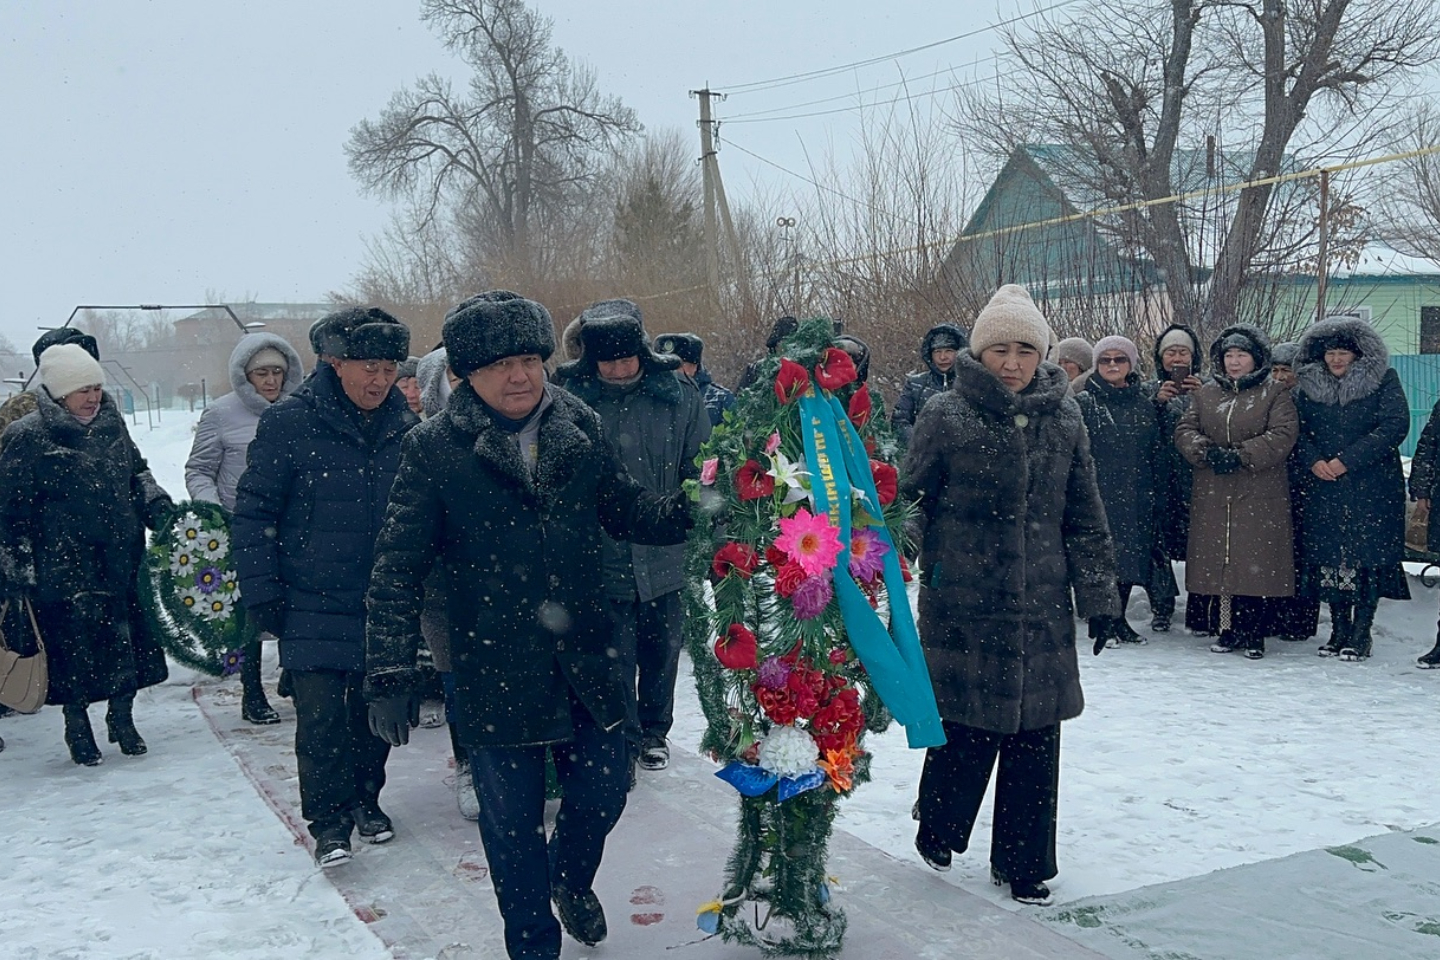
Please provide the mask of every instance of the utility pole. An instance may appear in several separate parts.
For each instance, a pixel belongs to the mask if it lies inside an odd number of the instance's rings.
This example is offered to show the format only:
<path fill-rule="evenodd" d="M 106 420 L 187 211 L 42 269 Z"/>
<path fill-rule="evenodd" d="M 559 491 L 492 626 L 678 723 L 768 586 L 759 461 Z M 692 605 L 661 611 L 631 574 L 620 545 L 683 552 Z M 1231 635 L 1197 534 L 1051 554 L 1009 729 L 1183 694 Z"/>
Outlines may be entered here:
<path fill-rule="evenodd" d="M 689 92 L 699 100 L 700 114 L 702 181 L 705 208 L 704 217 L 708 278 L 715 301 L 719 304 L 720 282 L 719 232 L 717 221 L 717 206 L 720 220 L 723 224 L 743 303 L 748 308 L 753 302 L 742 260 L 741 251 L 719 169 L 715 135 L 718 131 L 718 123 L 714 121 L 711 109 L 711 98 L 718 97 L 723 99 L 724 95 L 707 88 Z"/>

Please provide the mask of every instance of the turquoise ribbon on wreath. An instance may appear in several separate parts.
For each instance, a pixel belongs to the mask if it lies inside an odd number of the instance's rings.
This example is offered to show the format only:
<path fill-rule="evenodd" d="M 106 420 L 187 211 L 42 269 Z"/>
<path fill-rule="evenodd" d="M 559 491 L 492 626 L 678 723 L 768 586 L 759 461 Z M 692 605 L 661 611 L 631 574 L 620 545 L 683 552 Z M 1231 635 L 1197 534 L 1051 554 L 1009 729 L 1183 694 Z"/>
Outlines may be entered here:
<path fill-rule="evenodd" d="M 882 510 L 864 445 L 838 400 L 832 396 L 822 397 L 814 387 L 799 398 L 804 448 L 817 512 L 829 514 L 839 530 L 842 549 L 833 573 L 835 593 L 850 642 L 880 699 L 906 731 L 909 747 L 919 749 L 943 745 L 945 738 L 933 690 L 901 572 L 896 547 L 884 523 Z M 883 559 L 883 579 L 890 598 L 891 621 L 889 630 L 849 574 L 852 490 L 860 491 L 870 515 L 878 521 L 873 530 L 889 549 Z"/>

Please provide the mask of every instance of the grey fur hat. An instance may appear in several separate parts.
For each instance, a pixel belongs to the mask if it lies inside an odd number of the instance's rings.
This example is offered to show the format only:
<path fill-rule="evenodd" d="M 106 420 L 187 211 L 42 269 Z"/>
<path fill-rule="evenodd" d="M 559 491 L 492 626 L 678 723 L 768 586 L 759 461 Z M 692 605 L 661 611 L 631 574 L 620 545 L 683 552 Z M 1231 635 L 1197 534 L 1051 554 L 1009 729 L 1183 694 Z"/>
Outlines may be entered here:
<path fill-rule="evenodd" d="M 312 345 L 317 345 L 317 354 L 344 360 L 387 360 L 400 364 L 408 358 L 410 335 L 408 327 L 397 318 L 379 307 L 350 307 L 324 317 L 310 331 Z"/>
<path fill-rule="evenodd" d="M 1283 366 L 1294 369 L 1300 358 L 1300 346 L 1298 342 L 1283 342 L 1274 346 L 1272 350 L 1271 361 L 1272 366 Z"/>
<path fill-rule="evenodd" d="M 704 342 L 699 336 L 689 333 L 674 333 L 662 335 L 656 339 L 655 348 L 658 353 L 675 355 L 680 358 L 682 362 L 700 365 L 702 361 Z"/>
<path fill-rule="evenodd" d="M 471 372 L 510 356 L 536 354 L 546 361 L 555 350 L 555 338 L 552 317 L 544 306 L 510 291 L 492 290 L 466 299 L 447 312 L 442 329 L 442 336 L 451 371 L 465 379 Z"/>
<path fill-rule="evenodd" d="M 1082 373 L 1091 370 L 1094 366 L 1094 348 L 1089 342 L 1080 337 L 1069 337 L 1059 341 L 1051 350 L 1048 359 L 1058 365 L 1063 361 L 1068 360 L 1076 364 Z"/>

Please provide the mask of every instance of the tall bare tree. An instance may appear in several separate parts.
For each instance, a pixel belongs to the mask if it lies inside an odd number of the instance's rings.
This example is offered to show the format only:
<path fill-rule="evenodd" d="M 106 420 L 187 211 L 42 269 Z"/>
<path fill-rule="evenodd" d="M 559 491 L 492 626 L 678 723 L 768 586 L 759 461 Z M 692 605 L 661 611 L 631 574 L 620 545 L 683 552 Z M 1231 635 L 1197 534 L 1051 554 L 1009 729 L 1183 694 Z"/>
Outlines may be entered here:
<path fill-rule="evenodd" d="M 1388 229 L 1383 238 L 1405 253 L 1440 260 L 1440 153 L 1421 152 L 1440 146 L 1440 110 L 1429 103 L 1422 103 L 1409 112 L 1395 146 L 1397 152 L 1414 154 L 1397 162 L 1395 168 L 1387 173 L 1380 185 L 1378 204 L 1384 212 Z"/>
<path fill-rule="evenodd" d="M 1172 0 L 1165 6 L 1143 0 L 1096 0 L 1076 21 L 1049 21 L 1028 34 L 1012 28 L 1005 33 L 1005 52 L 993 87 L 962 95 L 958 123 L 965 136 L 1003 156 L 1023 141 L 1071 145 L 1079 158 L 1076 171 L 1107 204 L 1160 201 L 1194 186 L 1176 176 L 1178 150 L 1215 137 L 1238 165 L 1233 176 L 1216 171 L 1211 183 L 1260 181 L 1295 169 L 1292 156 L 1311 163 L 1362 143 L 1393 106 L 1392 94 L 1436 56 L 1440 16 L 1432 0 Z M 1231 194 L 1210 195 L 1203 210 L 1194 203 L 1156 203 L 1105 224 L 1123 246 L 1142 249 L 1161 272 L 1175 318 L 1209 330 L 1235 316 L 1254 281 L 1258 259 L 1292 266 L 1304 241 L 1314 239 L 1315 215 L 1279 219 L 1275 205 L 1297 192 L 1262 183 Z M 1198 254 L 1209 242 L 1208 264 Z"/>
<path fill-rule="evenodd" d="M 425 218 L 448 216 L 479 249 L 479 255 L 505 272 L 536 276 L 544 267 L 544 233 L 564 223 L 566 209 L 591 184 L 604 157 L 641 129 L 634 113 L 617 98 L 600 93 L 592 70 L 574 63 L 552 43 L 551 22 L 519 0 L 424 0 L 422 18 L 473 71 L 466 90 L 457 92 L 451 82 L 433 73 L 395 94 L 376 120 L 364 120 L 354 127 L 346 147 L 352 173 L 368 191 L 413 201 Z"/>

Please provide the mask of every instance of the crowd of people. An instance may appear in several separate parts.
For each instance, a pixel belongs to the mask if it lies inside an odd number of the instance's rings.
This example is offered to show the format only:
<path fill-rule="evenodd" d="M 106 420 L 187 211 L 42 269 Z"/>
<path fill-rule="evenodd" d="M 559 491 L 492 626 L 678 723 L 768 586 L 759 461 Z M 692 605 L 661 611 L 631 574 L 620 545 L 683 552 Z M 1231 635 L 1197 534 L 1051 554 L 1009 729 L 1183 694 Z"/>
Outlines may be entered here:
<path fill-rule="evenodd" d="M 682 630 L 683 544 L 693 521 L 682 483 L 697 476 L 700 449 L 737 401 L 705 368 L 702 338 L 681 332 L 649 336 L 636 303 L 615 298 L 590 305 L 556 338 L 551 314 L 535 300 L 494 290 L 454 305 L 435 349 L 417 358 L 405 323 L 378 307 L 340 309 L 312 327 L 313 372 L 282 337 L 248 333 L 230 355 L 231 392 L 203 412 L 184 473 L 188 496 L 227 510 L 248 630 L 241 667 L 242 718 L 257 725 L 281 722 L 260 681 L 261 641 L 279 639 L 280 695 L 293 699 L 301 806 L 321 868 L 352 859 L 351 837 L 382 844 L 396 833 L 380 802 L 389 750 L 407 744 L 425 698 L 442 699 L 456 765 L 459 813 L 478 822 L 512 958 L 557 958 L 562 929 L 591 946 L 607 936 L 592 880 L 639 771 L 666 768 Z M 1410 598 L 1403 569 L 1406 486 L 1399 451 L 1409 429 L 1409 407 L 1380 335 L 1359 319 L 1327 318 L 1279 346 L 1255 325 L 1232 323 L 1206 347 L 1192 329 L 1174 324 L 1156 336 L 1148 375 L 1137 343 L 1124 336 L 1061 339 L 1022 287 L 1002 286 L 969 327 L 938 323 L 920 341 L 921 368 L 905 380 L 890 420 L 904 453 L 901 492 L 916 505 L 920 631 L 948 742 L 928 751 L 915 808 L 918 854 L 937 870 L 966 849 L 993 770 L 998 766 L 991 859 L 993 877 L 1022 902 L 1046 903 L 1055 873 L 1060 724 L 1082 712 L 1076 621 L 1085 623 L 1093 652 L 1148 643 L 1125 616 L 1136 588 L 1149 596 L 1149 635 L 1170 633 L 1180 591 L 1172 563 L 1184 561 L 1186 630 L 1213 637 L 1213 652 L 1263 659 L 1268 637 L 1297 643 L 1318 635 L 1320 606 L 1329 605 L 1329 631 L 1317 653 L 1357 664 L 1370 657 L 1378 602 Z M 166 660 L 141 611 L 145 538 L 174 514 L 106 392 L 96 340 L 70 328 L 47 332 L 34 346 L 38 382 L 0 415 L 0 582 L 7 640 L 26 654 L 35 646 L 22 612 L 32 608 L 50 660 L 49 704 L 61 707 L 70 758 L 89 767 L 102 762 L 87 708 L 105 700 L 107 736 L 127 756 L 147 752 L 132 715 L 136 691 L 166 678 Z M 1440 485 L 1440 418 L 1431 415 L 1410 469 L 1408 496 L 1427 510 Z M 837 328 L 835 342 L 867 377 L 870 348 Z M 765 350 L 776 355 L 799 324 L 789 316 L 776 321 Z M 551 837 L 543 829 L 551 777 L 562 797 Z M 762 378 L 759 360 L 747 368 L 740 391 Z M 1440 667 L 1440 638 L 1418 665 Z"/>

